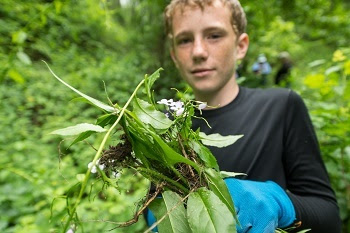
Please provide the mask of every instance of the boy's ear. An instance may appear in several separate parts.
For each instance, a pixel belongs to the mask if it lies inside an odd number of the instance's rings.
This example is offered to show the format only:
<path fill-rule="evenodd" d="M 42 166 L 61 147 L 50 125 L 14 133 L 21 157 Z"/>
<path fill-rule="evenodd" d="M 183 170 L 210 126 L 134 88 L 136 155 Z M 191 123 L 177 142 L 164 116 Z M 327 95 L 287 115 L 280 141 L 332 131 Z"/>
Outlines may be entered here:
<path fill-rule="evenodd" d="M 249 36 L 245 33 L 244 33 L 240 35 L 237 42 L 237 59 L 243 59 L 245 56 L 247 52 L 249 45 Z"/>

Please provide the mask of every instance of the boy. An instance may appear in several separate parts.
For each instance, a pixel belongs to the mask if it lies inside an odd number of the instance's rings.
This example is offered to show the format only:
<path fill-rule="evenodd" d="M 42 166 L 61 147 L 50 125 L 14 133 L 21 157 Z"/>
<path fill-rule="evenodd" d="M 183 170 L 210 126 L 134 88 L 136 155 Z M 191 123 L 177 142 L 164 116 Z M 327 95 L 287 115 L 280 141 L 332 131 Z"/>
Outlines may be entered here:
<path fill-rule="evenodd" d="M 244 180 L 231 178 L 225 180 L 235 204 L 240 224 L 237 228 L 238 232 L 267 233 L 274 232 L 276 228 L 285 228 L 301 221 L 301 226 L 298 230 L 311 228 L 313 232 L 340 232 L 341 223 L 334 193 L 331 189 L 327 173 L 320 155 L 318 144 L 306 107 L 298 95 L 287 89 L 272 89 L 266 90 L 245 88 L 237 85 L 235 77 L 236 60 L 245 58 L 249 43 L 249 38 L 245 32 L 246 22 L 245 14 L 238 0 L 172 0 L 165 11 L 166 28 L 171 44 L 171 56 L 183 79 L 192 87 L 196 100 L 206 102 L 210 106 L 218 106 L 218 108 L 203 110 L 203 116 L 213 128 L 209 128 L 203 120 L 194 120 L 193 129 L 199 128 L 206 133 L 219 133 L 223 135 L 244 134 L 244 137 L 231 146 L 223 148 L 210 148 L 217 159 L 221 170 L 246 173 Z"/>

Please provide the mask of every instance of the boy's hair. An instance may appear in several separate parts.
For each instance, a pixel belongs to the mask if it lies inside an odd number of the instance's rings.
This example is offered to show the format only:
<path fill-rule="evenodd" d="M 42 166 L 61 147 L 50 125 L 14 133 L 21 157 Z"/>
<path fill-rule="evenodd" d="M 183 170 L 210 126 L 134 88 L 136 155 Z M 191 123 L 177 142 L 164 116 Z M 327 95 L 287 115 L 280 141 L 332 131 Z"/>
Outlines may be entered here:
<path fill-rule="evenodd" d="M 213 4 L 216 0 L 172 0 L 169 4 L 165 9 L 164 13 L 166 34 L 171 38 L 172 36 L 172 19 L 176 8 L 180 8 L 182 10 L 187 6 L 198 6 L 203 10 L 205 6 L 209 6 Z M 231 11 L 231 22 L 233 29 L 237 36 L 239 36 L 245 32 L 247 23 L 246 16 L 244 11 L 239 1 L 240 0 L 218 0 L 229 7 Z"/>

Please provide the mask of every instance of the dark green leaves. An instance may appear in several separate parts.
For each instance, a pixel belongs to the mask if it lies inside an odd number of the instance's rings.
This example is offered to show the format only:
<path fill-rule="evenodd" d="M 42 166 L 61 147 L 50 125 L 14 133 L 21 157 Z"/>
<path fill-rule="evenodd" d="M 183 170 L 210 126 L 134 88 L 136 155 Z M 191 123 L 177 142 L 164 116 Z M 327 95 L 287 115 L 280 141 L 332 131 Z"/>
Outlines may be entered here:
<path fill-rule="evenodd" d="M 191 193 L 190 192 L 187 203 L 187 211 L 183 205 L 184 199 L 183 199 L 175 193 L 170 191 L 165 191 L 163 194 L 163 198 L 156 198 L 149 207 L 156 218 L 160 222 L 158 225 L 158 231 L 162 233 L 220 233 L 225 232 L 236 233 L 235 220 L 232 214 L 225 204 L 211 191 L 205 188 L 201 188 Z"/>
<path fill-rule="evenodd" d="M 157 111 L 153 105 L 147 102 L 137 98 L 135 98 L 133 107 L 133 111 L 136 116 L 144 123 L 151 125 L 153 128 L 162 132 L 166 131 L 171 125 L 172 121 L 166 117 L 164 113 Z"/>
<path fill-rule="evenodd" d="M 183 201 L 180 196 L 173 192 L 169 191 L 166 191 L 162 194 L 163 198 L 158 198 L 153 201 L 149 207 L 152 211 L 158 220 L 165 216 L 164 220 L 159 223 L 158 228 L 159 232 L 174 233 L 186 233 L 191 232 L 186 218 L 186 211 L 183 204 Z"/>
<path fill-rule="evenodd" d="M 210 146 L 219 147 L 219 148 L 228 146 L 234 143 L 244 135 L 235 135 L 223 136 L 219 134 L 215 134 L 207 135 L 205 133 L 201 132 L 199 134 L 201 140 L 204 145 Z"/>
<path fill-rule="evenodd" d="M 209 169 L 204 170 L 207 177 L 209 183 L 209 187 L 218 197 L 228 208 L 234 217 L 236 218 L 236 215 L 233 201 L 228 189 L 224 181 L 221 177 L 220 173 L 212 169 L 207 168 Z"/>
<path fill-rule="evenodd" d="M 204 163 L 206 167 L 215 168 L 213 169 L 219 170 L 219 168 L 216 159 L 208 148 L 204 146 L 195 140 L 191 140 L 189 143 L 189 144 L 191 147 L 197 154 Z"/>
<path fill-rule="evenodd" d="M 154 72 L 151 76 L 147 76 L 146 74 L 145 81 L 145 90 L 150 103 L 154 104 L 153 96 L 152 91 L 152 89 L 151 89 L 154 83 L 160 76 L 160 71 L 164 70 L 161 68 L 158 69 L 158 70 Z"/>
<path fill-rule="evenodd" d="M 193 233 L 217 233 L 228 232 L 232 233 L 236 232 L 235 220 L 226 205 L 222 203 L 220 199 L 211 191 L 210 191 L 205 188 L 200 188 L 195 192 L 190 194 L 187 204 L 187 214 L 190 227 Z"/>

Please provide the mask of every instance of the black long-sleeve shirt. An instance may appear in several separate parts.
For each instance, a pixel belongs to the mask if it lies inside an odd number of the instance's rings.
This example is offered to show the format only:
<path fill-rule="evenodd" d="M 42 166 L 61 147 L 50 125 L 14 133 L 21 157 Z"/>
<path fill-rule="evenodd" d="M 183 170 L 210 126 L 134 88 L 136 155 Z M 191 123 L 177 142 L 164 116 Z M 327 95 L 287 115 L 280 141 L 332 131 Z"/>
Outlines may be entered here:
<path fill-rule="evenodd" d="M 322 233 L 336 233 L 341 231 L 341 223 L 339 212 L 334 193 L 330 185 L 328 175 L 321 157 L 318 142 L 306 107 L 303 101 L 295 92 L 285 89 L 252 89 L 240 87 L 239 95 L 229 104 L 217 109 L 203 111 L 202 117 L 206 119 L 212 128 L 208 127 L 205 121 L 198 119 L 193 120 L 193 129 L 200 127 L 201 131 L 207 134 L 216 133 L 223 135 L 236 135 L 241 134 L 245 136 L 230 146 L 222 148 L 210 147 L 218 162 L 220 169 L 225 171 L 240 172 L 247 174 L 246 179 L 260 181 L 272 180 L 284 188 L 291 199 L 296 211 L 297 220 L 302 222 L 301 229 L 312 228 L 311 232 Z"/>

